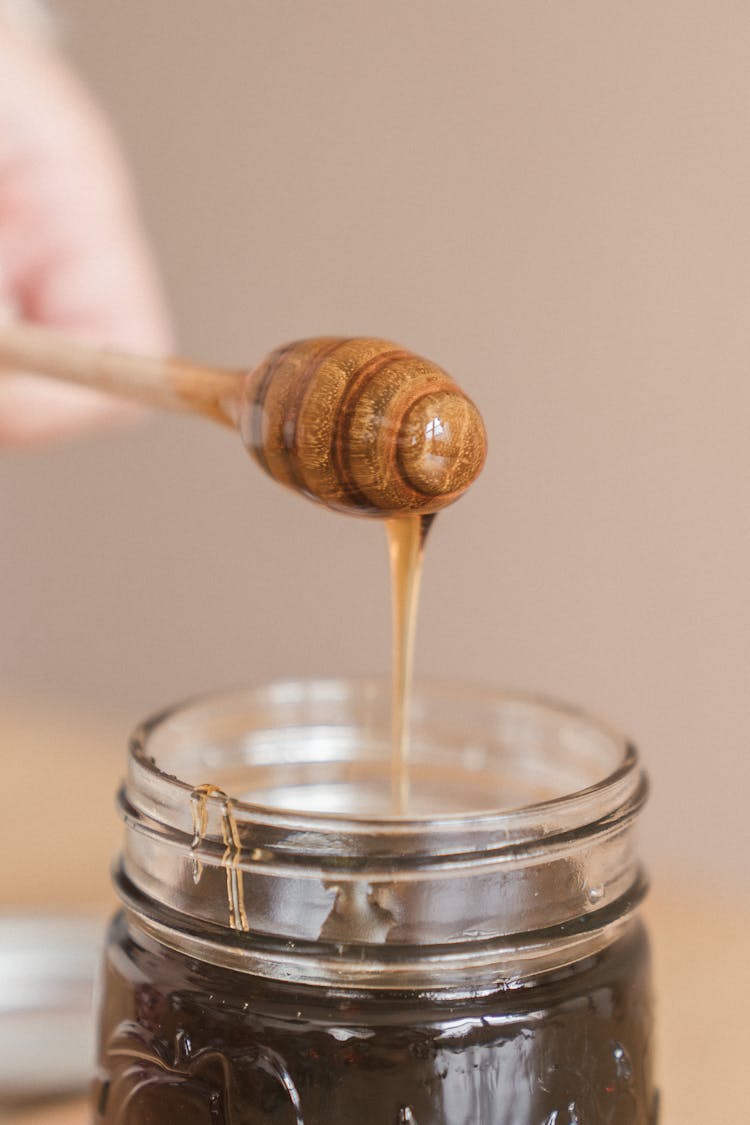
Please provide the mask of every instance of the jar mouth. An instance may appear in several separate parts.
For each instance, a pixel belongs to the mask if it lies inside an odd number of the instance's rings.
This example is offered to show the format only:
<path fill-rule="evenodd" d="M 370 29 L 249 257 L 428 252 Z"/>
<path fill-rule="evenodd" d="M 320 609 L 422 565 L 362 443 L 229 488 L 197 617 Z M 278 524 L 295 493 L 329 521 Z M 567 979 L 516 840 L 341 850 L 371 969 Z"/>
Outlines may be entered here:
<path fill-rule="evenodd" d="M 229 934 L 245 962 L 308 965 L 311 946 L 349 951 L 346 957 L 333 953 L 326 962 L 355 975 L 374 962 L 394 964 L 394 949 L 405 951 L 403 960 L 424 960 L 426 950 L 456 948 L 460 959 L 478 957 L 489 965 L 501 947 L 536 949 L 558 930 L 566 947 L 607 928 L 634 908 L 645 887 L 635 845 L 635 823 L 648 787 L 635 748 L 618 731 L 572 707 L 532 696 L 467 685 L 432 683 L 415 688 L 411 713 L 410 771 L 414 805 L 406 816 L 394 816 L 391 806 L 390 684 L 375 680 L 296 680 L 219 695 L 164 712 L 141 725 L 131 741 L 128 774 L 119 799 L 126 832 L 118 885 L 126 902 L 172 933 L 178 917 L 183 935 L 203 926 Z M 441 952 L 428 971 L 439 977 L 446 960 Z"/>
<path fill-rule="evenodd" d="M 392 747 L 389 722 L 390 684 L 378 679 L 345 680 L 285 680 L 203 698 L 166 709 L 143 722 L 132 735 L 129 760 L 140 784 L 148 778 L 184 806 L 199 787 L 221 791 L 207 796 L 208 803 L 220 804 L 224 794 L 231 799 L 234 818 L 315 832 L 391 833 L 435 836 L 439 830 L 495 829 L 507 839 L 528 837 L 532 824 L 543 832 L 584 826 L 594 812 L 617 807 L 642 781 L 637 750 L 620 730 L 576 707 L 544 696 L 469 684 L 430 682 L 416 686 L 412 707 L 413 732 L 408 752 L 413 806 L 401 814 L 391 808 Z M 420 783 L 431 770 L 444 798 L 430 806 L 421 800 Z M 351 795 L 369 788 L 376 807 L 357 809 Z M 447 796 L 446 784 L 460 776 L 474 783 Z M 367 720 L 346 713 L 355 706 L 369 711 Z M 481 725 L 491 713 L 495 719 L 491 730 Z M 446 711 L 452 713 L 452 729 L 446 731 Z M 451 771 L 443 769 L 447 754 L 453 758 Z M 442 760 L 435 761 L 436 744 L 442 748 Z M 366 761 L 354 762 L 358 747 Z M 446 808 L 446 799 L 463 807 Z"/>

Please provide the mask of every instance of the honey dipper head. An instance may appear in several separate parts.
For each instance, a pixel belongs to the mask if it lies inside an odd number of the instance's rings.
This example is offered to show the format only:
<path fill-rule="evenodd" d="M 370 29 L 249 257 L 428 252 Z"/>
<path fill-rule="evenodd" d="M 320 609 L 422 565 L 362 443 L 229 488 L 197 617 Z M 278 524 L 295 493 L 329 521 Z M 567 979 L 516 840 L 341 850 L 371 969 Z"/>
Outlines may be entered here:
<path fill-rule="evenodd" d="M 239 422 L 244 443 L 265 470 L 278 481 L 331 508 L 354 514 L 387 517 L 400 515 L 434 513 L 457 499 L 480 473 L 486 455 L 486 435 L 479 411 L 442 369 L 392 343 L 380 339 L 327 337 L 296 342 L 275 350 L 246 378 Z"/>

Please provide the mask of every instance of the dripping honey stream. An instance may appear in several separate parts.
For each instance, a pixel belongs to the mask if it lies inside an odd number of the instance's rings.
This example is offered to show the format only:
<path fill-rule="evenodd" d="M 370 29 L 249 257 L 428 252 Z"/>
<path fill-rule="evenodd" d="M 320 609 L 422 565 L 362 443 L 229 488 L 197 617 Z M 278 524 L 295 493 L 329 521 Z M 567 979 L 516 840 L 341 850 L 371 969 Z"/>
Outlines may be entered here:
<path fill-rule="evenodd" d="M 413 678 L 415 639 L 425 540 L 435 515 L 413 515 L 386 520 L 391 572 L 392 619 L 392 717 L 391 721 L 392 757 L 391 783 L 392 787 L 392 810 L 395 815 L 403 816 L 408 812 L 410 793 L 409 766 L 409 726 L 411 689 Z"/>

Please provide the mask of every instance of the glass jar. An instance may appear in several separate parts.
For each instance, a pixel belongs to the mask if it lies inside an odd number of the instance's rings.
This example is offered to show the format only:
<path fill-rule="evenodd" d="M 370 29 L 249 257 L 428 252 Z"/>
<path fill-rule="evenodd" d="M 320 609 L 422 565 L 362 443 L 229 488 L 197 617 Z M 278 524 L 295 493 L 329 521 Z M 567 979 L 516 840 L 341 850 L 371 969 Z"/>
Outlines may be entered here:
<path fill-rule="evenodd" d="M 637 912 L 646 888 L 634 831 L 648 788 L 635 750 L 620 734 L 574 710 L 543 700 L 442 684 L 414 692 L 409 768 L 413 798 L 408 818 L 391 816 L 390 688 L 378 682 L 286 682 L 192 704 L 156 717 L 135 733 L 120 802 L 127 832 L 116 880 L 123 905 L 110 930 L 103 980 L 95 1121 L 109 1125 L 654 1125 L 658 1114 L 652 1078 L 652 1009 L 647 938 Z"/>

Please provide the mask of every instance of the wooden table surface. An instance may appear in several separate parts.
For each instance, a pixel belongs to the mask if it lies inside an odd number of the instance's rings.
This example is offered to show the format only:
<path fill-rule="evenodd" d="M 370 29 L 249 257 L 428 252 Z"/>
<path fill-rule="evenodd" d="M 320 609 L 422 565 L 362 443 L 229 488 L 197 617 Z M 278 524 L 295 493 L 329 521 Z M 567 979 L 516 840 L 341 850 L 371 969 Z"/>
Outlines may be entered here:
<path fill-rule="evenodd" d="M 745 1069 L 750 1038 L 746 1014 L 750 1009 L 750 960 L 747 956 L 750 904 L 714 887 L 660 876 L 657 870 L 646 913 L 653 939 L 658 1010 L 658 1074 L 663 1096 L 663 1125 L 738 1125 L 746 1119 Z M 112 798 L 124 763 L 124 751 L 117 751 L 122 731 L 59 713 L 29 719 L 27 710 L 0 719 L 0 742 L 7 793 L 34 793 L 35 821 L 49 825 L 45 835 L 29 833 L 29 811 L 22 799 L 7 804 L 0 822 L 0 845 L 4 856 L 18 856 L 18 862 L 0 865 L 0 904 L 4 907 L 74 907 L 107 912 L 113 900 L 109 886 L 109 860 L 121 836 Z M 0 1114 L 1 1125 L 88 1125 L 90 1118 L 84 1101 Z M 60 816 L 61 800 L 68 812 Z"/>

